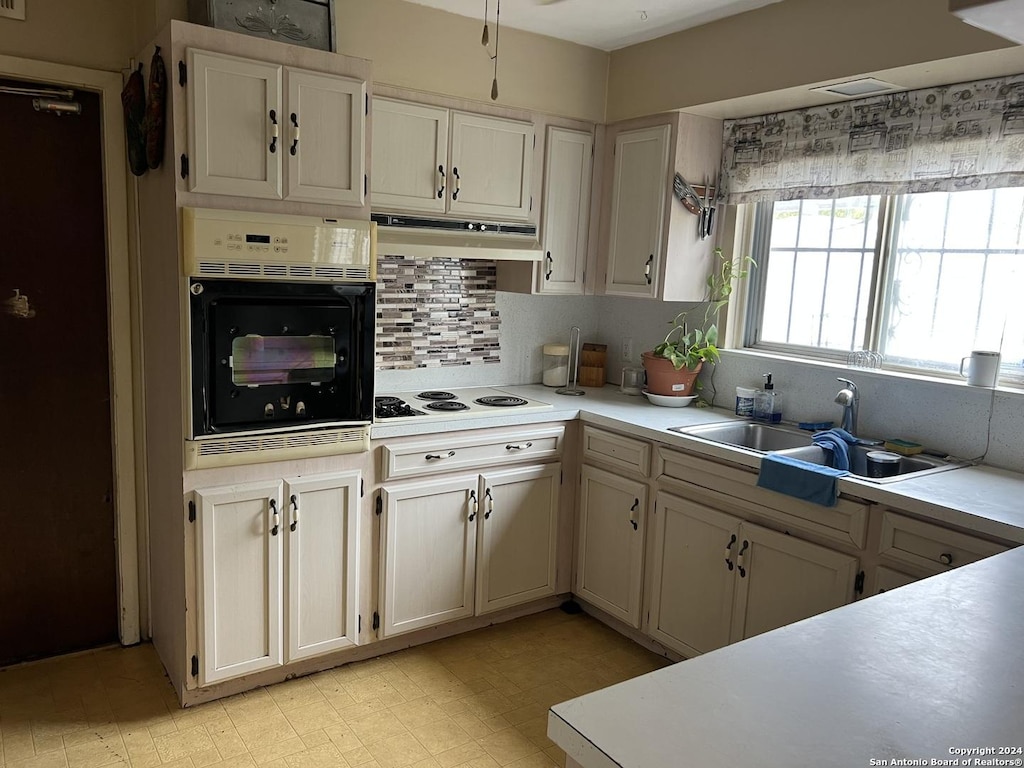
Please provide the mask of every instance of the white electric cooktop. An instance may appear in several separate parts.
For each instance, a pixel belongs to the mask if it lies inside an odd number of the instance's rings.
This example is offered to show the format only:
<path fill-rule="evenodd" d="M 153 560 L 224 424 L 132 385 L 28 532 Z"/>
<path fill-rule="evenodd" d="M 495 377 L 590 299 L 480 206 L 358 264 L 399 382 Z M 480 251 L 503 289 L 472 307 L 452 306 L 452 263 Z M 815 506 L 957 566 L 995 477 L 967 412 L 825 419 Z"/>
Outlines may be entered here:
<path fill-rule="evenodd" d="M 419 421 L 428 419 L 445 420 L 502 415 L 550 410 L 554 407 L 550 403 L 519 397 L 495 388 L 455 388 L 451 389 L 388 393 L 379 394 L 375 397 L 374 418 L 375 423 L 392 423 L 406 419 Z"/>

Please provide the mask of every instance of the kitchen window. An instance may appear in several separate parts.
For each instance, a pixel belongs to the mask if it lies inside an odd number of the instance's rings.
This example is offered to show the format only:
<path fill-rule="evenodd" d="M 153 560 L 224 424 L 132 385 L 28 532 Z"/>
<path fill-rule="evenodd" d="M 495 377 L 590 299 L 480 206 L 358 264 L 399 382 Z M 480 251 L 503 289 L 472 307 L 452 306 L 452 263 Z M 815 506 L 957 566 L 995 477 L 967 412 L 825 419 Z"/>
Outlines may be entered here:
<path fill-rule="evenodd" d="M 862 196 L 831 200 L 799 200 L 758 204 L 752 254 L 759 267 L 752 271 L 745 346 L 806 357 L 851 361 L 859 350 L 877 351 L 884 358 L 883 366 L 937 375 L 957 375 L 961 359 L 975 349 L 1002 351 L 1002 384 L 1024 385 L 1024 311 L 1019 293 L 1024 270 L 1024 189 L 1011 188 L 892 196 Z"/>

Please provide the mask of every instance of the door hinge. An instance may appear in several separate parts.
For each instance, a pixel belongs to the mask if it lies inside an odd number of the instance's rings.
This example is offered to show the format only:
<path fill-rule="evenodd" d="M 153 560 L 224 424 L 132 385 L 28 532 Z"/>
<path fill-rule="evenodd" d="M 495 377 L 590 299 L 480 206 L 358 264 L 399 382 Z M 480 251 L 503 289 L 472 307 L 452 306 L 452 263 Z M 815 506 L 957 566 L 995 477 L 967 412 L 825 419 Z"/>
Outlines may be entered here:
<path fill-rule="evenodd" d="M 371 627 L 376 634 L 380 626 L 380 618 L 378 612 L 374 611 L 372 619 L 372 623 Z"/>
<path fill-rule="evenodd" d="M 377 497 L 376 502 L 375 512 L 377 516 L 382 516 L 383 507 L 382 494 L 379 493 Z"/>
<path fill-rule="evenodd" d="M 189 500 L 188 505 L 188 519 L 190 523 L 194 523 L 196 519 L 196 506 L 194 500 Z"/>
<path fill-rule="evenodd" d="M 183 60 L 179 60 L 178 65 L 178 78 L 179 86 L 184 87 L 187 82 L 187 66 Z"/>
<path fill-rule="evenodd" d="M 865 573 L 862 569 L 857 575 L 855 581 L 854 590 L 856 594 L 863 594 L 864 591 Z"/>
<path fill-rule="evenodd" d="M 186 179 L 189 174 L 189 160 L 186 154 L 182 154 L 180 158 L 180 174 L 182 179 Z"/>
<path fill-rule="evenodd" d="M 199 669 L 199 660 L 197 655 L 193 655 L 191 658 L 191 677 L 198 677 Z"/>
<path fill-rule="evenodd" d="M 364 478 L 360 477 L 360 496 L 361 498 L 365 496 L 365 483 Z"/>

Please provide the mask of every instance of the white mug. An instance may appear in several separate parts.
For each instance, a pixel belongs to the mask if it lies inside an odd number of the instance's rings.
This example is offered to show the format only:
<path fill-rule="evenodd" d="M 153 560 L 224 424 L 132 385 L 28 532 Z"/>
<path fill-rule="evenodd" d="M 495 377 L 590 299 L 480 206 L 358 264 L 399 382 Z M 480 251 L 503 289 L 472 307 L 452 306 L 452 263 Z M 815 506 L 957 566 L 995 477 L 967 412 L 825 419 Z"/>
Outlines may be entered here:
<path fill-rule="evenodd" d="M 995 351 L 984 351 L 974 350 L 969 357 L 962 358 L 959 372 L 961 376 L 967 378 L 967 385 L 982 387 L 995 387 L 998 381 L 1000 366 L 1000 353 Z M 970 361 L 968 374 L 964 374 L 964 363 Z"/>

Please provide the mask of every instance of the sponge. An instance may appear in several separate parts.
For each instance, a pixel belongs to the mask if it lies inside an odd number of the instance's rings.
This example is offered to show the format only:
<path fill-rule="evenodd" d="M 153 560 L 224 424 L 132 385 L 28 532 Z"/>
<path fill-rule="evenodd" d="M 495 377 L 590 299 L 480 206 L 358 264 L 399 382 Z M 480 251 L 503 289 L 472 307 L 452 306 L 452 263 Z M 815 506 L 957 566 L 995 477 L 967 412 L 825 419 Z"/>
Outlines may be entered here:
<path fill-rule="evenodd" d="M 891 439 L 884 442 L 884 446 L 886 450 L 907 456 L 921 453 L 924 449 L 923 445 L 910 441 L 898 439 Z"/>

